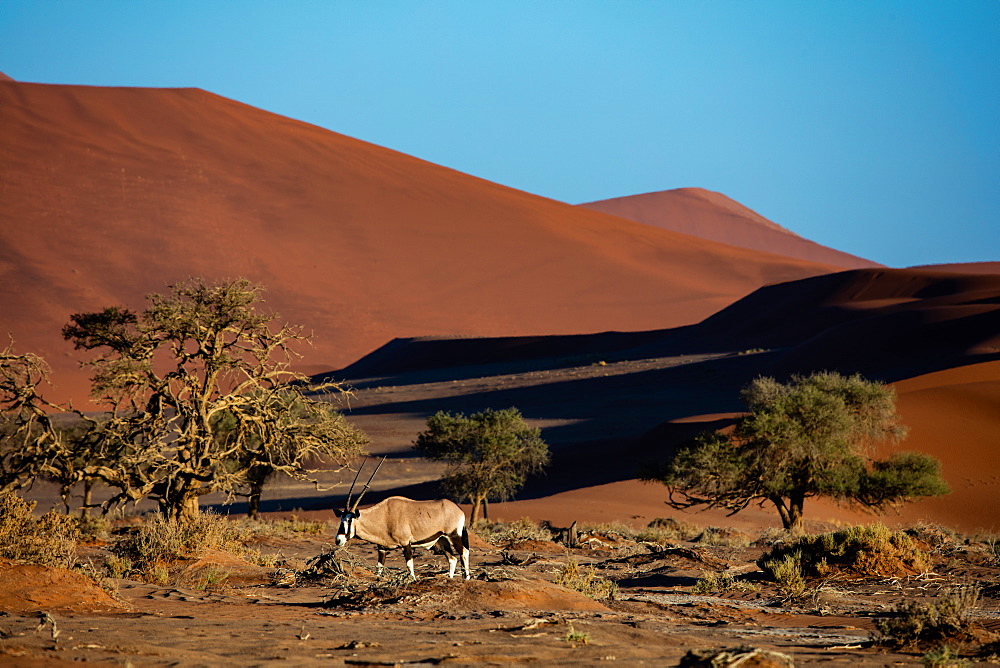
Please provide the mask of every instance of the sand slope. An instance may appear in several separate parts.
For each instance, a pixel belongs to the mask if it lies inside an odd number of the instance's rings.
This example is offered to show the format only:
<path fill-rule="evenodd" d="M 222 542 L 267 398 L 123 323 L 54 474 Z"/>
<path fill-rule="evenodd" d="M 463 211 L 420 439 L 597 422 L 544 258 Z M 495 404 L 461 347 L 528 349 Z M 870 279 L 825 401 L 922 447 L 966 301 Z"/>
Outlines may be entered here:
<path fill-rule="evenodd" d="M 839 267 L 719 244 L 527 194 L 194 89 L 105 88 L 0 82 L 0 188 L 4 203 L 0 213 L 0 332 L 11 332 L 19 348 L 43 353 L 56 369 L 61 391 L 80 393 L 83 379 L 58 331 L 72 313 L 118 303 L 141 307 L 143 295 L 193 275 L 217 278 L 244 276 L 269 287 L 269 305 L 289 320 L 316 331 L 315 347 L 303 362 L 315 370 L 338 368 L 398 336 L 548 334 L 651 329 L 695 322 L 763 284 L 829 272 Z"/>
<path fill-rule="evenodd" d="M 861 372 L 886 379 L 900 379 L 931 371 L 1000 357 L 1000 274 L 969 274 L 920 269 L 861 269 L 765 287 L 703 321 L 690 334 L 704 346 L 783 349 L 780 360 L 772 366 L 776 374 L 827 368 L 848 372 Z"/>
<path fill-rule="evenodd" d="M 818 262 L 833 264 L 845 268 L 857 268 L 881 266 L 876 263 L 826 247 L 797 235 L 720 193 L 698 188 L 682 188 L 584 203 L 581 207 L 614 215 L 662 228 L 749 249 L 761 250 Z"/>

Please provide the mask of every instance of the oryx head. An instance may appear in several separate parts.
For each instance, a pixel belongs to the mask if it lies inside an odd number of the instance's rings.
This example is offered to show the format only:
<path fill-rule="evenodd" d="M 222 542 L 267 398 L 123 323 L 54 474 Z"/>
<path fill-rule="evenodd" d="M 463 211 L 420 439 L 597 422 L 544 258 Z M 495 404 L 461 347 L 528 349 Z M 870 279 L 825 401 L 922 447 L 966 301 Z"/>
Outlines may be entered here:
<path fill-rule="evenodd" d="M 351 499 L 355 485 L 366 462 L 367 458 L 361 464 L 350 489 L 344 509 L 334 511 L 340 522 L 335 541 L 337 546 L 343 546 L 356 535 L 355 521 L 360 515 L 358 508 L 363 497 L 386 457 L 383 457 L 374 470 L 369 479 L 353 504 Z"/>

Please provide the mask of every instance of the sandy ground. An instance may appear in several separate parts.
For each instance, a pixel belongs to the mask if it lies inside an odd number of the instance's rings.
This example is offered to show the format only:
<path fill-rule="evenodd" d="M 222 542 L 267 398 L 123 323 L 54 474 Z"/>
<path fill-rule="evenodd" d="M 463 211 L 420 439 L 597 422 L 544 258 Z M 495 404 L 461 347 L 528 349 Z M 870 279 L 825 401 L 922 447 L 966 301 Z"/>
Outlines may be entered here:
<path fill-rule="evenodd" d="M 679 541 L 659 547 L 631 542 L 605 530 L 583 535 L 585 546 L 571 549 L 555 543 L 533 540 L 494 545 L 474 540 L 472 580 L 449 580 L 442 571 L 445 559 L 420 552 L 417 583 L 404 583 L 399 555 L 389 556 L 390 575 L 378 581 L 371 574 L 375 551 L 362 543 L 349 548 L 356 562 L 352 575 L 280 585 L 281 573 L 217 555 L 172 566 L 175 582 L 159 585 L 127 580 L 110 581 L 114 599 L 95 587 L 54 577 L 40 593 L 16 595 L 0 584 L 0 662 L 12 666 L 53 666 L 84 661 L 98 665 L 169 666 L 252 665 L 675 665 L 690 650 L 718 651 L 745 646 L 791 655 L 797 665 L 917 665 L 922 651 L 892 651 L 872 645 L 873 620 L 888 615 L 899 600 L 937 600 L 955 586 L 972 581 L 991 586 L 975 613 L 982 643 L 1000 628 L 1000 604 L 996 584 L 1000 570 L 981 547 L 947 541 L 928 549 L 935 555 L 932 572 L 891 577 L 834 578 L 812 583 L 806 598 L 788 601 L 774 585 L 761 580 L 754 562 L 764 548 L 744 545 L 750 535 L 730 532 L 731 546 Z M 552 582 L 570 561 L 594 570 L 595 578 L 614 580 L 619 590 L 612 600 L 597 600 Z M 331 533 L 314 537 L 270 539 L 260 546 L 263 552 L 279 553 L 290 563 L 299 563 L 329 547 Z M 692 586 L 707 573 L 732 573 L 756 590 L 692 594 Z M 224 569 L 229 576 L 221 582 L 205 583 L 207 568 Z M 0 565 L 0 583 L 12 581 L 12 567 Z M 98 559 L 103 546 L 88 547 L 87 556 Z"/>

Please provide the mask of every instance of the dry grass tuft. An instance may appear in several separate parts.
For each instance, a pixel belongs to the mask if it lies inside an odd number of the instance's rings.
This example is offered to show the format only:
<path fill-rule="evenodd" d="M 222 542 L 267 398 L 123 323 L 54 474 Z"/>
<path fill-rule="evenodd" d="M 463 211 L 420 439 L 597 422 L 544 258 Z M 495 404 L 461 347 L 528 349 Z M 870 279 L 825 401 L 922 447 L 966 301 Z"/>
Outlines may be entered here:
<path fill-rule="evenodd" d="M 207 550 L 218 550 L 256 561 L 261 559 L 259 551 L 245 545 L 254 537 L 246 526 L 232 522 L 224 517 L 210 513 L 203 513 L 185 522 L 169 520 L 159 515 L 152 516 L 117 539 L 111 547 L 112 557 L 107 560 L 106 567 L 120 577 L 134 577 L 163 585 L 170 581 L 169 564 L 177 560 L 194 557 Z"/>
<path fill-rule="evenodd" d="M 557 584 L 580 592 L 591 598 L 598 600 L 615 600 L 619 589 L 617 583 L 598 575 L 594 566 L 584 567 L 574 560 L 569 560 L 561 569 L 554 581 Z"/>

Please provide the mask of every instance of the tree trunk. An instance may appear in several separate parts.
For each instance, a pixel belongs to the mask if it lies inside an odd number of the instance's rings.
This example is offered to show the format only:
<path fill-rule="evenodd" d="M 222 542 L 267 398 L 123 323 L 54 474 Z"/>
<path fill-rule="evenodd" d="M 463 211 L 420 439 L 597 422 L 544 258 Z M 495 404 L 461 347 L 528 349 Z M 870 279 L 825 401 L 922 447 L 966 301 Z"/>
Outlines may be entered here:
<path fill-rule="evenodd" d="M 199 495 L 189 494 L 170 502 L 160 500 L 160 505 L 162 514 L 169 519 L 177 521 L 184 522 L 196 518 L 199 514 Z"/>
<path fill-rule="evenodd" d="M 253 490 L 248 496 L 248 510 L 247 515 L 249 519 L 255 520 L 259 519 L 259 506 L 261 495 L 259 491 Z"/>
<path fill-rule="evenodd" d="M 81 509 L 81 517 L 88 517 L 90 513 L 90 508 L 92 504 L 92 500 L 93 488 L 95 481 L 91 479 L 84 480 L 83 502 L 83 506 Z"/>
<path fill-rule="evenodd" d="M 781 497 L 771 497 L 770 499 L 776 508 L 785 530 L 794 533 L 803 533 L 803 515 L 804 497 L 796 497 L 792 498 L 787 501 Z"/>
<path fill-rule="evenodd" d="M 480 512 L 482 507 L 485 503 L 485 497 L 475 496 L 471 498 L 472 506 L 470 524 L 475 524 L 480 518 Z"/>

